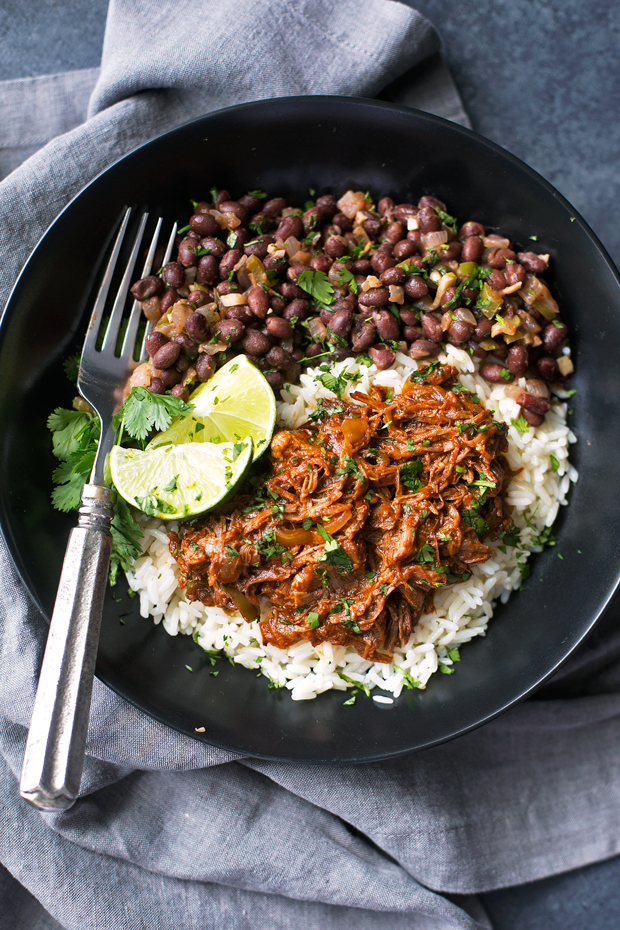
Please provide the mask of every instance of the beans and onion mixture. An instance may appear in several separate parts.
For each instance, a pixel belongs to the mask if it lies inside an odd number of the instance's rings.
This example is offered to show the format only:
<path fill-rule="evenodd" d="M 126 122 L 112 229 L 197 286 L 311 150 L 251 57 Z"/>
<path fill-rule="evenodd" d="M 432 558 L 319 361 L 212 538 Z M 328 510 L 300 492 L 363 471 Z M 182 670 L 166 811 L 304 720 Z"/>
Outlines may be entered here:
<path fill-rule="evenodd" d="M 423 196 L 417 204 L 399 203 L 387 196 L 374 203 L 369 193 L 349 191 L 338 200 L 328 193 L 306 202 L 303 207 L 289 206 L 285 199 L 254 190 L 234 201 L 228 191 L 211 190 L 211 201 L 195 202 L 189 224 L 178 233 L 176 259 L 131 287 L 153 329 L 146 343 L 150 361 L 135 369 L 129 384 L 187 399 L 189 391 L 237 353 L 245 353 L 265 374 L 274 391 L 298 380 L 303 365 L 363 355 L 381 370 L 391 367 L 399 350 L 416 360 L 435 358 L 446 343 L 460 346 L 482 361 L 480 373 L 488 382 L 509 384 L 525 374 L 527 390 L 513 389 L 523 417 L 532 428 L 541 424 L 549 407 L 549 383 L 560 383 L 574 370 L 570 357 L 562 351 L 567 345 L 567 330 L 544 278 L 550 256 L 512 250 L 511 241 L 470 220 L 460 226 L 446 211 L 446 205 L 433 196 Z"/>
<path fill-rule="evenodd" d="M 179 581 L 189 599 L 239 612 L 249 621 L 259 616 L 263 641 L 285 648 L 302 639 L 353 646 L 367 660 L 389 662 L 395 647 L 407 641 L 420 615 L 431 608 L 435 590 L 468 579 L 472 563 L 484 562 L 495 552 L 482 538 L 509 540 L 516 531 L 503 498 L 512 474 L 502 454 L 507 450 L 506 429 L 457 381 L 454 367 L 433 362 L 415 372 L 397 397 L 384 387 L 373 386 L 370 396 L 355 391 L 351 396 L 358 404 L 338 400 L 322 401 L 306 427 L 275 432 L 265 473 L 255 476 L 246 492 L 221 509 L 170 534 L 170 549 L 181 569 Z"/>

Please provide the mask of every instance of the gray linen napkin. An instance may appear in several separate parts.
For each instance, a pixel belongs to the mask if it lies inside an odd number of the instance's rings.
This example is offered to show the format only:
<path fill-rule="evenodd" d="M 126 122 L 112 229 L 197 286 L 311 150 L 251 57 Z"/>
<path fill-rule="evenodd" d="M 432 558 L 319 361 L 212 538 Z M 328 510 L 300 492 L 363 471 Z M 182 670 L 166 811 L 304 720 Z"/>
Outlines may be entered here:
<path fill-rule="evenodd" d="M 475 930 L 489 925 L 473 894 L 565 870 L 618 853 L 619 790 L 615 776 L 620 760 L 620 701 L 613 672 L 607 676 L 606 695 L 530 703 L 479 731 L 443 747 L 393 762 L 361 766 L 311 767 L 244 760 L 175 733 L 126 704 L 96 680 L 81 800 L 66 814 L 42 815 L 19 800 L 17 784 L 47 626 L 20 586 L 3 546 L 0 551 L 4 583 L 0 592 L 0 859 L 7 871 L 0 873 L 0 895 L 11 896 L 11 907 L 0 912 L 0 928 L 82 929 L 259 927 L 303 930 L 322 926 L 336 930 Z M 0 123 L 8 129 L 0 146 L 0 164 L 9 169 L 45 141 L 51 140 L 0 184 L 0 306 L 30 249 L 61 208 L 94 175 L 137 144 L 185 120 L 226 105 L 269 96 L 313 93 L 384 94 L 467 123 L 449 75 L 437 55 L 438 39 L 429 24 L 413 10 L 390 0 L 343 0 L 335 6 L 322 0 L 220 0 L 111 2 L 101 70 L 11 82 L 0 93 Z M 596 646 L 582 663 L 584 669 L 600 664 Z M 85 101 L 94 86 L 86 123 Z M 19 115 L 28 103 L 30 121 Z"/>

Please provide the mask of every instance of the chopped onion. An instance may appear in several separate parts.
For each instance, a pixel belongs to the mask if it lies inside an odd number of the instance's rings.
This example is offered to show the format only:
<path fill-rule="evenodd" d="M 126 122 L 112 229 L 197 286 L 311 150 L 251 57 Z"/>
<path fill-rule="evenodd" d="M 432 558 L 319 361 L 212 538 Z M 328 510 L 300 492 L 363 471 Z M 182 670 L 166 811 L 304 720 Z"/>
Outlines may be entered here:
<path fill-rule="evenodd" d="M 241 224 L 241 220 L 232 213 L 222 213 L 215 209 L 208 211 L 216 220 L 220 228 L 232 230 L 239 226 Z"/>
<path fill-rule="evenodd" d="M 190 286 L 194 284 L 197 274 L 197 266 L 193 266 L 185 269 L 185 286 Z"/>
<path fill-rule="evenodd" d="M 558 369 L 562 375 L 566 377 L 574 371 L 574 366 L 572 361 L 569 356 L 563 355 L 556 359 Z"/>
<path fill-rule="evenodd" d="M 536 333 L 540 332 L 541 328 L 540 326 L 533 316 L 526 311 L 520 308 L 517 308 L 516 312 L 520 319 L 524 330 L 529 333 Z"/>
<path fill-rule="evenodd" d="M 511 337 L 515 335 L 517 328 L 519 328 L 521 322 L 519 317 L 515 316 L 510 319 L 503 317 L 493 325 L 491 332 L 491 339 L 501 334 Z"/>
<path fill-rule="evenodd" d="M 349 190 L 338 200 L 337 204 L 339 211 L 345 214 L 349 219 L 353 220 L 358 212 L 366 207 L 367 203 L 364 193 L 360 191 L 356 192 Z"/>
<path fill-rule="evenodd" d="M 291 236 L 287 238 L 284 244 L 287 255 L 291 258 L 298 252 L 299 252 L 301 247 L 301 243 L 295 236 Z"/>
<path fill-rule="evenodd" d="M 389 288 L 389 300 L 394 303 L 399 304 L 404 304 L 404 288 L 400 286 L 390 285 Z"/>
<path fill-rule="evenodd" d="M 484 247 L 488 249 L 497 249 L 495 248 L 508 249 L 510 246 L 510 240 L 495 234 L 490 234 L 490 235 L 482 237 Z"/>
<path fill-rule="evenodd" d="M 427 250 L 432 249 L 441 244 L 447 243 L 448 239 L 448 234 L 447 230 L 441 230 L 439 231 L 426 233 L 421 235 L 421 240 L 423 248 Z"/>
<path fill-rule="evenodd" d="M 312 317 L 308 323 L 308 331 L 313 340 L 317 342 L 323 341 L 327 335 L 327 328 L 323 322 L 317 317 Z"/>
<path fill-rule="evenodd" d="M 245 295 L 241 293 L 230 293 L 220 296 L 219 301 L 220 305 L 226 307 L 239 306 L 247 304 L 247 299 Z"/>
<path fill-rule="evenodd" d="M 374 275 L 368 275 L 362 285 L 362 290 L 364 293 L 371 289 L 382 287 L 382 283 L 379 278 Z"/>
<path fill-rule="evenodd" d="M 548 399 L 550 395 L 549 389 L 546 383 L 539 379 L 527 379 L 525 387 L 526 388 L 526 392 L 532 396 L 541 398 Z"/>
<path fill-rule="evenodd" d="M 226 342 L 218 343 L 213 344 L 209 343 L 202 343 L 199 347 L 199 353 L 203 353 L 211 356 L 215 355 L 223 351 L 225 351 L 230 347 Z"/>
<path fill-rule="evenodd" d="M 457 319 L 465 322 L 475 327 L 477 325 L 477 321 L 473 313 L 469 310 L 465 308 L 460 308 L 455 311 L 455 315 Z"/>
<path fill-rule="evenodd" d="M 407 216 L 407 227 L 408 231 L 417 230 L 419 229 L 419 224 L 417 216 Z"/>
<path fill-rule="evenodd" d="M 311 256 L 309 252 L 301 250 L 291 256 L 291 264 L 299 263 L 304 264 L 309 264 L 311 260 Z"/>
<path fill-rule="evenodd" d="M 505 296 L 514 293 L 522 287 L 522 282 L 518 282 L 514 284 L 507 287 L 503 289 L 499 292 L 502 296 Z"/>
<path fill-rule="evenodd" d="M 365 229 L 361 226 L 355 226 L 353 232 L 357 238 L 360 245 L 363 240 L 364 245 L 362 251 L 362 255 L 366 254 L 371 248 L 372 242 Z"/>
<path fill-rule="evenodd" d="M 436 294 L 432 304 L 432 309 L 436 309 L 440 305 L 442 296 L 449 287 L 455 284 L 457 279 L 455 274 L 450 272 L 442 276 L 439 282 Z"/>

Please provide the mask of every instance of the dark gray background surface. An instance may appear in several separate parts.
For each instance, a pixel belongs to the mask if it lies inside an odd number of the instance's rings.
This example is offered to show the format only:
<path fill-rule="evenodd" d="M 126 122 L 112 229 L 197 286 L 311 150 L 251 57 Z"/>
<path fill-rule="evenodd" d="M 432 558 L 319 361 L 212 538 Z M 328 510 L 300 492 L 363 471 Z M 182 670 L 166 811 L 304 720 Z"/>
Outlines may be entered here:
<path fill-rule="evenodd" d="M 443 39 L 444 51 L 475 129 L 521 158 L 558 188 L 591 225 L 620 266 L 620 226 L 616 219 L 616 206 L 620 201 L 620 174 L 616 168 L 620 141 L 620 64 L 617 51 L 620 28 L 620 6 L 604 0 L 546 0 L 461 0 L 406 0 L 433 23 Z M 41 0 L 25 5 L 22 0 L 0 0 L 0 81 L 99 66 L 108 0 Z M 620 860 L 615 859 L 573 873 L 482 896 L 496 930 L 612 930 L 618 926 L 620 907 Z M 0 897 L 7 901 L 17 890 L 9 876 L 0 875 Z M 33 927 L 38 905 L 33 901 Z"/>

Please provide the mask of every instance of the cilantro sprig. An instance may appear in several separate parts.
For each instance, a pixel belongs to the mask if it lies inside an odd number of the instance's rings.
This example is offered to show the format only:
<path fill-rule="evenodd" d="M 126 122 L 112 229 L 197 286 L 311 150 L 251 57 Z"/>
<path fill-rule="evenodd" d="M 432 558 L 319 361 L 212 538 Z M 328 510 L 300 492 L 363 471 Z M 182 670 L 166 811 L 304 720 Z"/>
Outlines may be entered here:
<path fill-rule="evenodd" d="M 336 567 L 341 574 L 345 574 L 352 571 L 353 564 L 349 556 L 336 540 L 319 524 L 316 528 L 318 533 L 324 541 L 325 545 L 323 554 L 319 557 L 319 561 L 324 561 Z"/>
<path fill-rule="evenodd" d="M 119 430 L 119 436 L 118 443 L 121 444 L 124 433 L 132 438 L 141 441 L 145 439 L 151 430 L 164 431 L 170 426 L 173 417 L 178 416 L 183 417 L 188 415 L 194 407 L 180 399 L 169 395 L 157 395 L 150 392 L 145 387 L 134 387 L 120 410 L 114 417 L 114 424 Z"/>
<path fill-rule="evenodd" d="M 296 284 L 318 302 L 327 305 L 331 304 L 335 301 L 333 287 L 326 273 L 309 269 L 302 272 L 297 279 Z"/>

